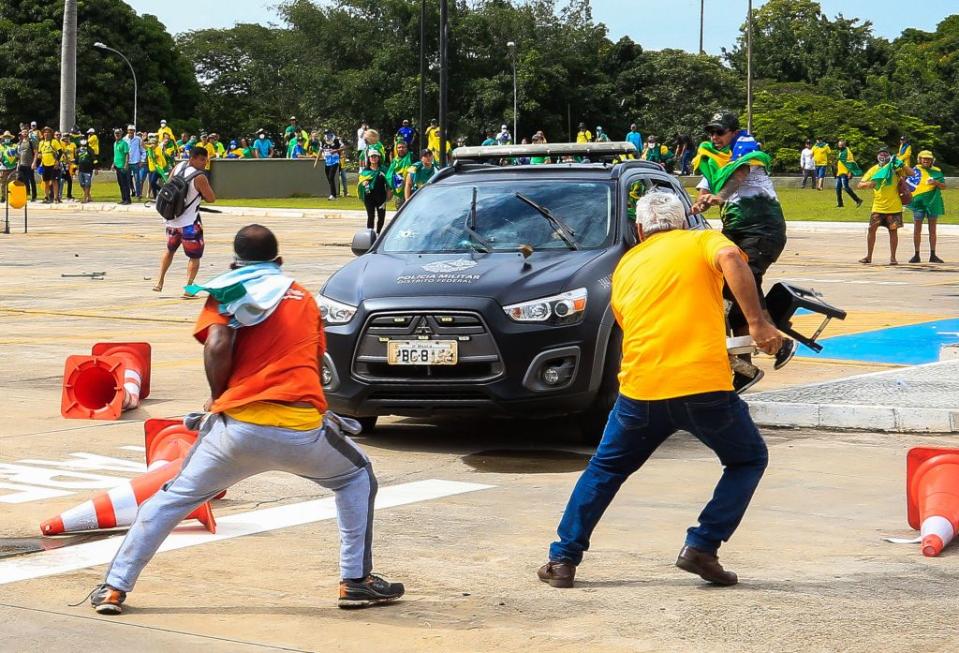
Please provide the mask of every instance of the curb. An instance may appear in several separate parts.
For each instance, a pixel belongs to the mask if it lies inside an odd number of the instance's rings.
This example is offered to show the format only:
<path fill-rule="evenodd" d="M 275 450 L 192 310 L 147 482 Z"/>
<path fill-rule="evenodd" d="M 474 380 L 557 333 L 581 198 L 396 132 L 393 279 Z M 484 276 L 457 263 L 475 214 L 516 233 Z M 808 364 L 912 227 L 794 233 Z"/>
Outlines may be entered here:
<path fill-rule="evenodd" d="M 239 217 L 294 219 L 310 218 L 329 219 L 339 219 L 366 218 L 365 211 L 353 209 L 332 210 L 324 209 L 286 209 L 282 208 L 240 207 L 215 204 L 208 207 L 227 215 Z M 155 209 L 142 204 L 122 205 L 111 203 L 94 203 L 85 204 L 78 203 L 53 205 L 29 205 L 31 213 L 38 212 L 56 211 L 85 212 L 90 211 L 104 213 L 128 213 L 140 215 L 157 215 Z"/>
<path fill-rule="evenodd" d="M 907 433 L 959 433 L 959 409 L 916 408 L 841 404 L 821 404 L 751 401 L 746 398 L 753 421 L 759 426 L 797 428 L 814 428 L 844 430 L 860 430 Z"/>

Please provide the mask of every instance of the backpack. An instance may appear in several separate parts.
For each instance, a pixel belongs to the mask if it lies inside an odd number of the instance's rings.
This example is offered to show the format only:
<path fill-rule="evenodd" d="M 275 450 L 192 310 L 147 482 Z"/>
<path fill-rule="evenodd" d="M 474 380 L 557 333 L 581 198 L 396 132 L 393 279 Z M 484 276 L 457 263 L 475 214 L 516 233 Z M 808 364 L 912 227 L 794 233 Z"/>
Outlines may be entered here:
<path fill-rule="evenodd" d="M 190 206 L 185 204 L 186 197 L 190 188 L 190 182 L 199 175 L 204 174 L 203 170 L 195 171 L 189 175 L 183 176 L 187 166 L 184 165 L 179 172 L 172 176 L 156 195 L 155 207 L 159 214 L 166 220 L 173 220 L 183 215 Z M 200 200 L 199 194 L 190 204 Z"/>

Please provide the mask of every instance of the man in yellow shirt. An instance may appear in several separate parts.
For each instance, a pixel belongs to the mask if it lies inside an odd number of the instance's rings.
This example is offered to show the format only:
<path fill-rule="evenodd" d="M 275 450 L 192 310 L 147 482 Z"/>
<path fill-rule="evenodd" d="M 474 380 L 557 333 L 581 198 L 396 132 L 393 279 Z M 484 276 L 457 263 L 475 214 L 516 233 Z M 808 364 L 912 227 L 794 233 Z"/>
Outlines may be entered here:
<path fill-rule="evenodd" d="M 732 374 L 726 348 L 723 291 L 724 278 L 747 318 L 750 334 L 758 347 L 771 355 L 781 347 L 783 338 L 763 314 L 753 276 L 740 249 L 717 230 L 687 230 L 684 206 L 670 193 L 649 193 L 636 202 L 636 222 L 640 243 L 623 257 L 613 275 L 611 307 L 623 334 L 620 391 L 597 451 L 576 484 L 558 528 L 559 539 L 550 546 L 548 562 L 537 572 L 540 579 L 554 587 L 571 587 L 594 528 L 626 478 L 640 468 L 662 442 L 679 429 L 691 432 L 718 455 L 724 470 L 714 494 L 699 516 L 699 525 L 690 528 L 676 565 L 716 585 L 735 585 L 738 576 L 722 568 L 715 552 L 735 531 L 767 465 L 767 447 L 751 419 L 746 404 L 732 390 Z"/>
<path fill-rule="evenodd" d="M 60 169 L 59 167 L 60 161 L 63 156 L 63 149 L 61 143 L 55 139 L 53 129 L 45 126 L 42 133 L 44 138 L 38 143 L 37 151 L 33 165 L 34 170 L 42 166 L 42 179 L 45 189 L 45 197 L 43 204 L 60 203 L 58 198 Z"/>
<path fill-rule="evenodd" d="M 94 164 L 98 164 L 98 159 L 100 152 L 99 141 L 95 129 L 91 128 L 87 130 L 87 144 L 94 157 Z"/>
<path fill-rule="evenodd" d="M 900 160 L 907 166 L 911 166 L 912 150 L 911 144 L 906 135 L 902 135 L 900 138 L 900 143 L 897 155 Z"/>
<path fill-rule="evenodd" d="M 580 122 L 578 128 L 578 132 L 576 136 L 576 143 L 588 143 L 592 142 L 593 138 L 592 134 L 586 127 L 585 123 Z"/>
<path fill-rule="evenodd" d="M 163 141 L 164 134 L 168 135 L 170 141 L 175 141 L 175 136 L 173 130 L 168 126 L 167 121 L 164 119 L 160 121 L 160 127 L 156 132 L 158 143 Z"/>
<path fill-rule="evenodd" d="M 887 228 L 890 240 L 890 265 L 897 265 L 896 254 L 898 243 L 898 229 L 903 226 L 902 212 L 903 206 L 899 193 L 899 181 L 914 174 L 914 170 L 897 157 L 892 157 L 888 147 L 881 146 L 877 155 L 877 165 L 872 166 L 863 176 L 857 187 L 861 189 L 875 189 L 869 228 L 867 234 L 867 255 L 858 262 L 865 264 L 871 263 L 876 240 L 877 231 L 880 226 Z"/>
<path fill-rule="evenodd" d="M 813 161 L 816 168 L 816 189 L 822 191 L 829 161 L 829 157 L 832 151 L 828 144 L 821 138 L 816 141 L 812 149 Z"/>

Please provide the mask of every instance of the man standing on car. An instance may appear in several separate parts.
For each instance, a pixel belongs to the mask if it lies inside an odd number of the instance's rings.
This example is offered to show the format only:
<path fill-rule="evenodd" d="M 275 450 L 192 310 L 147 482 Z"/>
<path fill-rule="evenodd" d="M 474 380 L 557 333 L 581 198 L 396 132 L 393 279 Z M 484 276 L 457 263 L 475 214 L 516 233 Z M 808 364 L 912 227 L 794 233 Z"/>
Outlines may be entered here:
<path fill-rule="evenodd" d="M 334 492 L 340 541 L 339 607 L 359 607 L 396 600 L 404 594 L 403 584 L 388 582 L 372 573 L 372 523 L 377 484 L 369 458 L 343 431 L 359 428 L 328 412 L 319 371 L 326 347 L 320 311 L 309 291 L 282 272 L 277 240 L 268 228 L 253 224 L 240 229 L 233 241 L 234 260 L 229 270 L 203 286 L 190 287 L 191 294 L 203 291 L 210 295 L 194 327 L 193 336 L 204 345 L 204 364 L 211 394 L 203 409 L 209 414 L 199 423 L 200 435 L 177 476 L 140 507 L 137 517 L 109 568 L 104 582 L 91 593 L 91 605 L 100 614 L 120 614 L 127 592 L 132 591 L 140 574 L 175 525 L 196 508 L 236 482 L 263 472 L 277 470 L 296 474 Z"/>
<path fill-rule="evenodd" d="M 764 316 L 745 254 L 722 234 L 712 230 L 686 230 L 685 208 L 674 195 L 654 192 L 639 199 L 636 209 L 639 244 L 624 256 L 613 273 L 611 307 L 623 334 L 622 361 L 619 376 L 620 394 L 612 410 L 599 447 L 576 484 L 558 528 L 559 540 L 550 545 L 548 562 L 537 571 L 540 579 L 554 587 L 571 587 L 594 528 L 622 485 L 672 433 L 682 429 L 692 433 L 716 453 L 725 469 L 713 496 L 699 517 L 699 525 L 690 528 L 675 565 L 716 585 L 734 585 L 739 579 L 718 562 L 717 550 L 737 529 L 767 464 L 767 449 L 748 412 L 746 404 L 733 392 L 731 370 L 726 349 L 722 286 L 725 279 L 747 316 L 750 334 L 758 347 L 771 354 L 782 345 L 782 336 Z"/>

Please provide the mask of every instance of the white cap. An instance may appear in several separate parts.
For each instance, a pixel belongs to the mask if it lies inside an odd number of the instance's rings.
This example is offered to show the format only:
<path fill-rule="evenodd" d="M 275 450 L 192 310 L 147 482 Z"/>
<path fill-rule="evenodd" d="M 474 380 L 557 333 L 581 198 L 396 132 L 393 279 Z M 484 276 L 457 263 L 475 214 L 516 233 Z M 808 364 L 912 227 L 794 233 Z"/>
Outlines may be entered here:
<path fill-rule="evenodd" d="M 130 124 L 127 127 L 127 131 L 134 130 L 132 131 L 136 131 L 136 127 L 134 125 Z"/>
<path fill-rule="evenodd" d="M 501 127 L 502 130 L 507 130 L 508 128 L 509 127 L 505 124 L 504 123 Z"/>
<path fill-rule="evenodd" d="M 94 128 L 89 128 L 86 133 L 89 134 L 95 134 L 96 132 Z"/>
<path fill-rule="evenodd" d="M 161 125 L 166 125 L 167 123 L 168 122 L 164 119 L 161 119 L 160 122 Z"/>
<path fill-rule="evenodd" d="M 31 123 L 30 123 L 32 127 L 36 127 L 37 126 L 37 122 L 35 121 L 31 121 Z"/>

